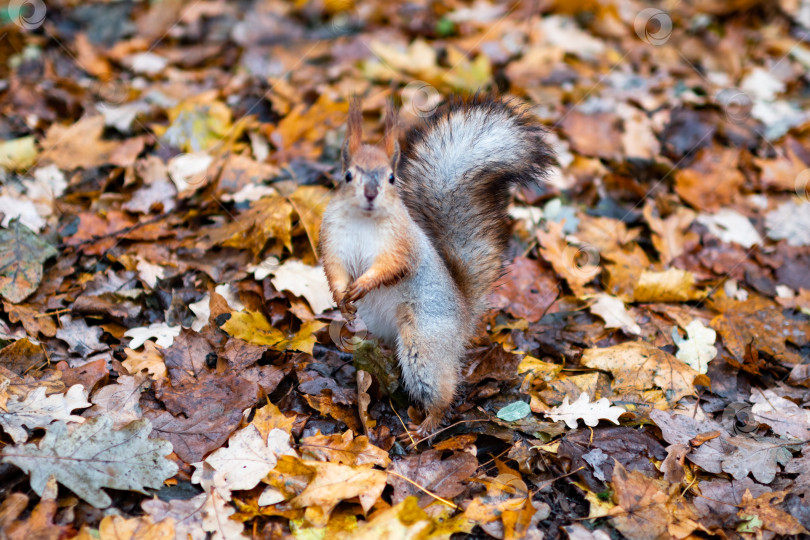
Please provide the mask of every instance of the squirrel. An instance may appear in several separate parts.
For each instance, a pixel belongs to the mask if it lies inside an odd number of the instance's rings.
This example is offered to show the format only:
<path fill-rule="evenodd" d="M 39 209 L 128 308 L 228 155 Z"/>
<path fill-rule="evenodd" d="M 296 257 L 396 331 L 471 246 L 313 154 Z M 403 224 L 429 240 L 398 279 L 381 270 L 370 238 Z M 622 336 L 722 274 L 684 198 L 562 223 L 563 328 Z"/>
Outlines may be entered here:
<path fill-rule="evenodd" d="M 508 208 L 512 186 L 543 180 L 554 154 L 544 139 L 545 128 L 523 108 L 511 101 L 477 95 L 470 98 L 454 98 L 423 124 L 408 132 L 406 151 L 401 154 L 397 134 L 397 113 L 390 99 L 387 104 L 382 148 L 363 143 L 361 107 L 356 96 L 350 103 L 345 142 L 341 149 L 342 179 L 322 218 L 319 249 L 330 290 L 343 315 L 352 321 L 357 313 L 373 335 L 395 348 L 405 388 L 427 415 L 417 431 L 425 436 L 440 426 L 455 399 L 466 349 L 478 327 L 495 281 L 500 277 L 508 241 Z"/>

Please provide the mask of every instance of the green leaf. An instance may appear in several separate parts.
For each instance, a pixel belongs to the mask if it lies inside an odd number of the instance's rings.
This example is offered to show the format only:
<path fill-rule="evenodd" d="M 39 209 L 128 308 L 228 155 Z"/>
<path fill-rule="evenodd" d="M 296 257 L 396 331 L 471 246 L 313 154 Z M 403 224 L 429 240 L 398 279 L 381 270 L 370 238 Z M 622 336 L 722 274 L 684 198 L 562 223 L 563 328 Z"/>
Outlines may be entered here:
<path fill-rule="evenodd" d="M 9 224 L 8 229 L 0 229 L 0 296 L 13 303 L 21 302 L 36 290 L 41 280 L 43 271 L 42 263 L 49 258 L 58 254 L 56 249 L 17 220 L 12 220 Z"/>
<path fill-rule="evenodd" d="M 499 410 L 497 414 L 498 418 L 505 421 L 516 421 L 524 418 L 531 413 L 531 409 L 528 403 L 521 401 L 517 401 Z"/>

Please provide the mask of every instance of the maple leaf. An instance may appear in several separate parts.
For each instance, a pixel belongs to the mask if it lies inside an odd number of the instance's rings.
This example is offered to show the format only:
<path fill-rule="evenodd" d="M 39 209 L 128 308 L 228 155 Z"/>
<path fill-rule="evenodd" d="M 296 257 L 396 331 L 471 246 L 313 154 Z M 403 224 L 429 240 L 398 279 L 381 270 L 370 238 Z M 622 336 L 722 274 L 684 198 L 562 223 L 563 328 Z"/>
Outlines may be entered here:
<path fill-rule="evenodd" d="M 57 420 L 78 423 L 84 422 L 84 418 L 70 414 L 73 410 L 92 406 L 87 400 L 87 393 L 81 385 L 75 385 L 70 387 L 65 394 L 53 394 L 46 397 L 46 387 L 37 388 L 28 394 L 23 400 L 13 397 L 5 403 L 5 412 L 0 406 L 0 426 L 16 443 L 25 442 L 29 436 L 22 426 L 26 426 L 31 429 L 45 427 Z"/>
<path fill-rule="evenodd" d="M 447 499 L 451 499 L 463 491 L 466 483 L 474 473 L 477 467 L 477 462 L 471 455 L 465 452 L 456 452 L 445 459 L 441 459 L 441 452 L 431 449 L 414 456 L 404 456 L 394 461 L 388 470 L 395 474 L 388 476 L 388 483 L 394 487 L 393 502 L 400 502 L 410 495 L 418 495 L 422 504 L 434 499 L 425 490 L 433 495 Z"/>
<path fill-rule="evenodd" d="M 304 323 L 296 334 L 287 335 L 280 330 L 271 326 L 269 322 L 262 313 L 252 311 L 232 312 L 229 319 L 221 326 L 222 330 L 232 336 L 257 345 L 269 346 L 279 351 L 295 350 L 311 354 L 316 340 L 314 333 L 327 325 L 319 321 L 311 321 Z"/>
<path fill-rule="evenodd" d="M 544 414 L 556 422 L 563 420 L 568 427 L 573 429 L 577 427 L 577 420 L 582 419 L 587 426 L 595 427 L 599 422 L 600 419 L 606 419 L 616 424 L 620 424 L 619 417 L 627 411 L 623 407 L 612 406 L 607 398 L 602 398 L 595 402 L 591 403 L 587 393 L 582 392 L 577 400 L 571 404 L 566 396 L 561 405 L 553 408 L 548 412 Z"/>
<path fill-rule="evenodd" d="M 57 123 L 51 124 L 44 139 L 40 143 L 42 147 L 46 149 L 41 156 L 41 160 L 53 163 L 62 169 L 91 168 L 111 164 L 123 167 L 132 165 L 146 143 L 142 137 L 137 137 L 123 141 L 107 141 L 101 139 L 105 124 L 103 115 L 84 117 L 71 126 L 64 126 Z"/>
<path fill-rule="evenodd" d="M 17 220 L 12 220 L 8 225 L 8 229 L 0 229 L 0 296 L 14 303 L 21 302 L 36 290 L 42 278 L 42 263 L 51 257 L 58 255 L 56 249 Z"/>
<path fill-rule="evenodd" d="M 171 444 L 165 441 L 147 438 L 153 429 L 148 419 L 142 419 L 131 423 L 116 432 L 112 428 L 113 420 L 105 416 L 100 416 L 77 426 L 69 434 L 66 424 L 60 421 L 53 424 L 39 444 L 8 446 L 0 453 L 3 462 L 11 463 L 30 474 L 30 486 L 41 497 L 50 476 L 54 476 L 58 482 L 95 507 L 104 508 L 111 504 L 112 500 L 101 488 L 106 487 L 145 493 L 145 488 L 159 489 L 163 482 L 177 473 L 178 467 L 163 456 L 171 454 Z"/>
<path fill-rule="evenodd" d="M 591 281 L 602 271 L 598 263 L 598 255 L 589 251 L 586 246 L 579 249 L 567 243 L 563 230 L 563 225 L 555 222 L 547 221 L 548 233 L 538 229 L 536 234 L 541 245 L 540 252 L 544 259 L 552 264 L 554 270 L 568 282 L 575 295 L 580 296 L 585 295 L 585 285 Z"/>

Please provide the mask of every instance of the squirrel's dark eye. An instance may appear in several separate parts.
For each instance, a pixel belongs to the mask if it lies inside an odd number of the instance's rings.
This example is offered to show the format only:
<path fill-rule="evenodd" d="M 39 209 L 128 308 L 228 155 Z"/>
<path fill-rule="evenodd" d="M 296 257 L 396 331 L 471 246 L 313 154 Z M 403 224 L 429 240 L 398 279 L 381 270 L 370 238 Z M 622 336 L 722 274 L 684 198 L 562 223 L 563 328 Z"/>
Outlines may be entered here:
<path fill-rule="evenodd" d="M 353 178 L 351 171 L 347 171 L 345 174 L 345 181 L 347 182 L 351 182 Z"/>
<path fill-rule="evenodd" d="M 390 183 L 393 184 L 395 181 L 395 177 L 394 173 L 391 173 L 388 178 Z"/>

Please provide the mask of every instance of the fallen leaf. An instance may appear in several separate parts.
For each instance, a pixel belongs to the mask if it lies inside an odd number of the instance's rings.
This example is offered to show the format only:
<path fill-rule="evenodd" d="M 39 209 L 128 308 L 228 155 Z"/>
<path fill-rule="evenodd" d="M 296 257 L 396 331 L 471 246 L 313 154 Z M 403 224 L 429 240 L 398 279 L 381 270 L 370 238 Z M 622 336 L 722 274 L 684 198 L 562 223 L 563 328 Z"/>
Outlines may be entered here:
<path fill-rule="evenodd" d="M 103 329 L 97 326 L 89 327 L 83 318 L 73 319 L 71 316 L 65 315 L 60 318 L 61 328 L 57 330 L 56 337 L 67 343 L 70 351 L 79 355 L 80 357 L 85 358 L 91 354 L 109 348 L 106 344 L 100 342 L 99 339 L 103 333 Z"/>
<path fill-rule="evenodd" d="M 145 488 L 158 489 L 166 479 L 177 473 L 177 466 L 163 457 L 171 452 L 171 445 L 165 441 L 146 439 L 153 428 L 147 418 L 136 421 L 117 431 L 112 430 L 112 419 L 101 416 L 78 425 L 69 434 L 66 424 L 60 421 L 53 424 L 38 444 L 6 446 L 0 454 L 3 462 L 12 463 L 30 475 L 30 487 L 41 497 L 49 477 L 53 475 L 58 482 L 95 507 L 104 508 L 111 504 L 112 500 L 101 488 L 105 487 L 145 493 Z"/>
<path fill-rule="evenodd" d="M 122 375 L 117 379 L 116 383 L 104 386 L 95 391 L 91 397 L 92 407 L 83 414 L 87 418 L 105 415 L 113 420 L 113 429 L 119 429 L 133 421 L 142 418 L 142 412 L 139 402 L 141 393 L 149 388 L 149 379 L 143 375 L 137 374 L 133 376 Z"/>
<path fill-rule="evenodd" d="M 16 443 L 25 442 L 29 437 L 23 426 L 33 429 L 45 427 L 57 420 L 76 423 L 84 422 L 84 418 L 72 414 L 73 410 L 92 406 L 87 400 L 87 393 L 81 385 L 75 385 L 70 387 L 66 393 L 52 394 L 46 397 L 46 387 L 40 387 L 31 392 L 23 400 L 13 397 L 6 402 L 4 411 L 0 407 L 0 426 L 12 439 Z"/>
<path fill-rule="evenodd" d="M 230 490 L 248 490 L 254 488 L 276 465 L 278 456 L 283 454 L 296 455 L 289 443 L 290 435 L 286 432 L 279 429 L 272 430 L 265 440 L 254 425 L 249 425 L 230 436 L 227 448 L 220 448 L 209 455 L 205 460 L 216 472 L 225 486 Z"/>
<path fill-rule="evenodd" d="M 316 315 L 335 306 L 324 271 L 322 266 L 313 266 L 307 265 L 297 260 L 288 260 L 273 271 L 274 276 L 271 280 L 275 288 L 280 291 L 286 290 L 297 296 L 301 296 L 305 298 Z"/>
<path fill-rule="evenodd" d="M 121 364 L 133 375 L 145 370 L 151 375 L 153 379 L 164 379 L 167 375 L 167 371 L 161 351 L 152 341 L 144 341 L 144 348 L 142 352 L 138 352 L 130 348 L 125 348 L 126 359 Z"/>
<path fill-rule="evenodd" d="M 141 507 L 152 519 L 156 523 L 160 523 L 165 520 L 173 520 L 175 535 L 175 540 L 205 540 L 207 535 L 202 526 L 203 519 L 202 511 L 208 498 L 207 494 L 202 493 L 188 500 L 176 499 L 165 501 L 155 498 L 146 500 L 141 503 Z"/>
<path fill-rule="evenodd" d="M 628 311 L 624 303 L 619 298 L 606 294 L 601 294 L 596 297 L 597 301 L 593 304 L 589 308 L 592 313 L 603 318 L 606 328 L 619 328 L 630 334 L 638 335 L 642 332 L 640 327 Z"/>
<path fill-rule="evenodd" d="M 35 140 L 33 136 L 28 136 L 15 139 L 11 139 L 0 142 L 0 167 L 9 171 L 26 170 L 36 163 L 38 152 L 35 145 Z"/>
<path fill-rule="evenodd" d="M 144 138 L 137 137 L 123 141 L 109 141 L 101 139 L 105 124 L 104 116 L 87 116 L 70 126 L 65 126 L 54 122 L 47 131 L 45 137 L 40 143 L 44 150 L 40 157 L 41 161 L 53 163 L 62 169 L 70 170 L 78 168 L 88 169 L 109 164 L 123 167 L 132 165 L 144 147 Z"/>
<path fill-rule="evenodd" d="M 611 372 L 614 378 L 613 385 L 614 393 L 620 395 L 627 391 L 641 392 L 656 386 L 664 391 L 667 401 L 674 404 L 684 396 L 695 394 L 694 383 L 699 373 L 671 355 L 645 342 L 627 342 L 622 344 L 606 348 L 586 349 L 583 353 L 581 361 L 582 365 Z"/>
<path fill-rule="evenodd" d="M 173 343 L 175 338 L 181 333 L 182 326 L 170 326 L 165 323 L 154 323 L 146 327 L 129 328 L 123 335 L 132 338 L 129 344 L 130 349 L 137 349 L 143 345 L 147 340 L 152 339 L 160 347 L 165 348 L 170 347 Z"/>
<path fill-rule="evenodd" d="M 544 415 L 556 422 L 563 420 L 569 428 L 574 429 L 577 427 L 577 420 L 582 419 L 587 426 L 595 427 L 601 419 L 609 420 L 615 424 L 619 424 L 619 417 L 628 411 L 621 407 L 612 406 L 607 398 L 602 398 L 595 402 L 591 403 L 587 394 L 583 392 L 574 403 L 569 403 L 567 396 L 561 405 L 553 408 Z"/>
<path fill-rule="evenodd" d="M 749 399 L 753 403 L 751 413 L 756 421 L 768 425 L 774 433 L 782 437 L 804 441 L 810 440 L 810 411 L 783 397 L 779 396 L 771 389 L 753 391 Z"/>
<path fill-rule="evenodd" d="M 202 530 L 212 533 L 211 540 L 229 540 L 247 538 L 243 533 L 244 529 L 244 525 L 231 518 L 237 511 L 231 506 L 215 491 L 209 494 L 202 509 Z"/>
<path fill-rule="evenodd" d="M 387 467 L 391 461 L 386 452 L 370 443 L 368 437 L 362 436 L 354 437 L 351 431 L 347 431 L 342 434 L 323 435 L 319 433 L 315 435 L 303 438 L 299 444 L 299 448 L 303 455 L 308 456 L 324 461 L 334 462 L 354 466 L 370 464 Z"/>
<path fill-rule="evenodd" d="M 715 331 L 704 326 L 701 321 L 695 319 L 688 324 L 685 329 L 687 333 L 687 339 L 681 338 L 674 326 L 672 333 L 673 340 L 678 347 L 676 358 L 684 362 L 699 373 L 706 374 L 708 370 L 708 363 L 717 356 L 717 350 L 714 344 L 717 338 Z"/>
<path fill-rule="evenodd" d="M 37 289 L 42 278 L 42 263 L 51 257 L 57 255 L 57 251 L 48 243 L 18 221 L 14 220 L 9 223 L 8 228 L 0 230 L 0 296 L 14 303 L 20 303 Z"/>
<path fill-rule="evenodd" d="M 633 299 L 638 302 L 683 302 L 703 298 L 705 293 L 695 288 L 695 276 L 688 271 L 672 268 L 663 272 L 643 271 L 633 291 Z"/>
<path fill-rule="evenodd" d="M 170 540 L 175 538 L 174 520 L 169 518 L 156 523 L 149 517 L 140 517 L 126 518 L 116 515 L 108 515 L 103 518 L 99 525 L 99 540 L 135 540 L 145 538 L 160 540 Z"/>
<path fill-rule="evenodd" d="M 466 452 L 456 452 L 442 460 L 441 452 L 434 450 L 428 450 L 416 455 L 404 456 L 393 461 L 388 470 L 395 474 L 387 476 L 387 482 L 393 486 L 394 490 L 392 501 L 396 504 L 413 495 L 417 496 L 422 504 L 435 500 L 429 493 L 446 499 L 451 499 L 465 490 L 465 485 L 473 475 L 477 467 L 477 462 L 473 456 Z"/>
<path fill-rule="evenodd" d="M 810 202 L 787 201 L 765 216 L 765 225 L 768 230 L 768 237 L 775 240 L 786 239 L 789 246 L 810 246 Z"/>

